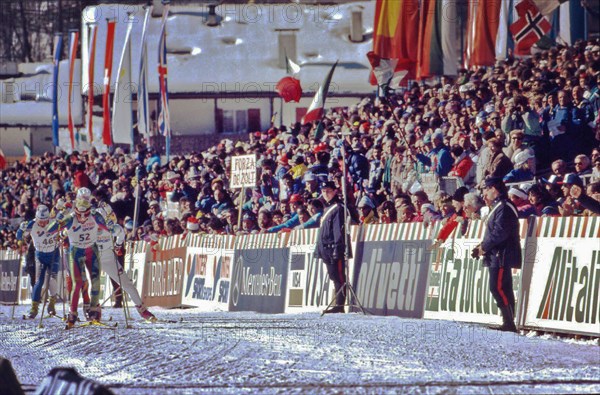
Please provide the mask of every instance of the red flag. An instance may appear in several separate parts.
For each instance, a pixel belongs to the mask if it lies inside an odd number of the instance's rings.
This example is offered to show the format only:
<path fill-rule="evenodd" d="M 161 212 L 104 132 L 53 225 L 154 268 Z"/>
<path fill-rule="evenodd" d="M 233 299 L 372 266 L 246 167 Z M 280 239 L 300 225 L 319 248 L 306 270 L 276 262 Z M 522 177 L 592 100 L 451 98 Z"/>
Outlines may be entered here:
<path fill-rule="evenodd" d="M 532 46 L 542 38 L 542 37 L 551 30 L 551 24 L 540 12 L 536 5 L 530 0 L 523 0 L 515 7 L 519 16 L 518 20 L 510 26 L 510 30 L 514 38 L 516 45 L 515 51 L 517 55 L 528 55 Z"/>
<path fill-rule="evenodd" d="M 109 20 L 107 28 L 106 49 L 105 56 L 104 79 L 103 83 L 104 87 L 103 98 L 103 143 L 108 146 L 113 145 L 112 138 L 110 112 L 110 85 L 112 69 L 113 57 L 115 26 L 116 25 L 115 20 Z"/>
<path fill-rule="evenodd" d="M 394 72 L 407 71 L 406 77 L 411 79 L 416 77 L 416 67 L 418 51 L 419 4 L 419 0 L 377 0 L 375 14 L 373 38 L 373 52 L 382 59 L 398 60 Z M 374 86 L 377 83 L 375 76 L 371 74 L 371 82 Z"/>
<path fill-rule="evenodd" d="M 302 90 L 301 86 L 300 81 L 290 76 L 282 78 L 277 84 L 276 87 L 276 92 L 283 98 L 286 103 L 293 102 L 298 102 L 301 98 L 302 94 Z"/>
<path fill-rule="evenodd" d="M 3 170 L 6 166 L 7 163 L 3 152 L 1 148 L 0 149 L 0 170 Z"/>
<path fill-rule="evenodd" d="M 95 56 L 96 48 L 97 26 L 94 24 L 90 26 L 90 37 L 88 73 L 88 118 L 88 129 L 89 139 L 90 145 L 93 141 L 93 117 L 94 95 L 94 78 Z"/>
<path fill-rule="evenodd" d="M 496 57 L 495 46 L 500 24 L 500 9 L 502 0 L 490 0 L 482 1 L 470 0 L 468 3 L 469 11 L 467 31 L 467 44 L 465 60 L 465 66 L 468 68 L 475 66 L 491 66 L 495 64 Z"/>
<path fill-rule="evenodd" d="M 75 69 L 75 62 L 77 54 L 77 50 L 79 39 L 79 31 L 74 31 L 70 33 L 69 54 L 69 76 L 68 99 L 68 128 L 70 136 L 71 145 L 73 150 L 75 149 L 74 136 L 74 125 L 72 117 L 72 110 L 71 106 L 73 89 L 73 77 Z"/>

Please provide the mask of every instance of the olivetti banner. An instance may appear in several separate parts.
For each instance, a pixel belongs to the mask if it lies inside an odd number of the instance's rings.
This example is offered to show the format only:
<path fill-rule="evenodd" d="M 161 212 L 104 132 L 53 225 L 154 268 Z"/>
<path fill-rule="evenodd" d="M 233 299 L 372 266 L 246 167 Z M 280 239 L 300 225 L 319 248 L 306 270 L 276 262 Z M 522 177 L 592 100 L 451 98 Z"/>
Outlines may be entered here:
<path fill-rule="evenodd" d="M 542 218 L 537 228 L 537 237 L 528 240 L 534 246 L 536 251 L 529 293 L 527 313 L 525 319 L 525 326 L 534 329 L 551 330 L 569 333 L 577 333 L 600 336 L 600 238 L 599 240 L 600 220 L 596 217 L 585 217 L 581 218 Z"/>
<path fill-rule="evenodd" d="M 355 290 L 360 302 L 369 313 L 380 315 L 394 315 L 402 317 L 419 318 L 423 316 L 424 299 L 430 258 L 429 248 L 431 241 L 417 238 L 425 238 L 427 231 L 421 224 L 391 224 L 376 226 L 367 226 L 365 233 L 365 239 L 356 254 L 354 273 Z"/>
<path fill-rule="evenodd" d="M 432 256 L 426 301 L 424 318 L 450 320 L 490 324 L 502 324 L 497 305 L 489 290 L 489 272 L 487 268 L 482 266 L 482 260 L 471 258 L 471 251 L 483 239 L 484 225 L 482 221 L 474 221 L 468 226 L 467 235 L 455 237 L 454 233 Z M 521 270 L 513 269 L 513 289 L 517 303 L 517 317 L 520 311 Z M 521 233 L 526 232 L 527 224 L 523 221 L 521 225 Z M 526 242 L 523 236 L 522 245 Z"/>
<path fill-rule="evenodd" d="M 259 235 L 247 235 L 236 238 L 234 256 L 233 272 L 231 278 L 231 284 L 229 306 L 229 311 L 254 311 L 264 313 L 285 313 L 287 279 L 288 271 L 289 249 L 286 245 L 287 234 L 261 234 Z"/>

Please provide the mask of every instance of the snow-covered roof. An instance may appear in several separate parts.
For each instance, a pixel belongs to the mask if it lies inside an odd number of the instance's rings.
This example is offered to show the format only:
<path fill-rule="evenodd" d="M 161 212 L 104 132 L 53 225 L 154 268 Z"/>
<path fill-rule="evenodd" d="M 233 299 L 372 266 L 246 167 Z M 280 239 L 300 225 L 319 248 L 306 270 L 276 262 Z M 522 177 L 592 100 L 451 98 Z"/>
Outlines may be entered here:
<path fill-rule="evenodd" d="M 324 79 L 331 66 L 336 60 L 340 62 L 333 78 L 331 93 L 372 93 L 374 89 L 368 82 L 370 67 L 365 54 L 372 48 L 372 30 L 374 14 L 374 1 L 359 1 L 352 3 L 328 6 L 287 4 L 224 4 L 215 9 L 221 17 L 221 25 L 209 28 L 205 23 L 209 8 L 202 6 L 171 6 L 167 26 L 168 70 L 169 91 L 173 93 L 264 92 L 273 92 L 276 82 L 286 75 L 286 71 L 278 67 L 278 29 L 297 29 L 297 62 L 303 67 L 298 76 L 305 91 L 315 91 Z M 96 90 L 103 85 L 107 18 L 117 18 L 112 79 L 112 89 L 127 28 L 127 13 L 132 12 L 134 16 L 132 35 L 132 79 L 137 85 L 142 31 L 145 10 L 140 6 L 128 6 L 120 4 L 105 4 L 86 8 L 83 15 L 82 37 L 83 93 L 87 95 L 88 79 L 88 40 L 87 23 L 96 22 L 98 27 L 94 77 Z M 158 92 L 158 47 L 161 18 L 156 17 L 149 20 L 148 38 L 149 92 Z M 354 43 L 349 40 L 352 7 L 361 7 L 365 38 L 364 42 Z"/>
<path fill-rule="evenodd" d="M 22 77 L 3 81 L 0 85 L 0 95 L 4 98 L 11 96 L 15 103 L 7 102 L 0 103 L 0 124 L 4 125 L 43 126 L 50 126 L 52 119 L 53 71 L 53 63 L 25 63 L 19 65 L 19 72 L 23 74 Z M 69 60 L 62 60 L 59 65 L 58 86 L 58 103 L 59 123 L 64 126 L 68 121 Z M 76 125 L 83 123 L 83 108 L 82 97 L 80 93 L 81 81 L 81 61 L 76 59 L 73 80 L 72 102 L 71 106 L 73 120 Z"/>

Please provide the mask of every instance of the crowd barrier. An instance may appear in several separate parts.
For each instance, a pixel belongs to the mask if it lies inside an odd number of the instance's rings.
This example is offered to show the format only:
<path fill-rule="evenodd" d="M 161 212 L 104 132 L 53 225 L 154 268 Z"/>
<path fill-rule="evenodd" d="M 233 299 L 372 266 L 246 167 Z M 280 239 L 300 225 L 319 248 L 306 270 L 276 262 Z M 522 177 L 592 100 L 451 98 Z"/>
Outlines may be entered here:
<path fill-rule="evenodd" d="M 154 246 L 143 242 L 127 245 L 125 268 L 147 305 L 168 307 L 187 306 L 197 307 L 207 311 L 255 311 L 265 313 L 288 313 L 320 311 L 333 299 L 334 292 L 324 265 L 314 254 L 318 230 L 310 229 L 286 233 L 233 236 L 209 235 L 193 235 L 163 238 Z M 488 273 L 479 260 L 471 259 L 471 249 L 481 241 L 485 230 L 483 221 L 472 221 L 463 236 L 458 229 L 438 248 L 431 248 L 441 225 L 435 224 L 427 227 L 421 223 L 353 226 L 351 230 L 352 257 L 348 262 L 350 278 L 360 302 L 371 314 L 491 324 L 499 324 L 501 320 L 498 309 L 489 291 Z M 595 336 L 600 336 L 600 217 L 532 217 L 520 222 L 521 245 L 523 253 L 523 269 L 513 269 L 513 283 L 517 306 L 516 316 L 519 328 Z M 1 257 L 1 296 L 3 303 L 15 301 L 14 288 L 16 273 L 14 257 L 4 253 Z M 27 298 L 28 280 L 23 274 L 21 285 L 21 301 Z"/>

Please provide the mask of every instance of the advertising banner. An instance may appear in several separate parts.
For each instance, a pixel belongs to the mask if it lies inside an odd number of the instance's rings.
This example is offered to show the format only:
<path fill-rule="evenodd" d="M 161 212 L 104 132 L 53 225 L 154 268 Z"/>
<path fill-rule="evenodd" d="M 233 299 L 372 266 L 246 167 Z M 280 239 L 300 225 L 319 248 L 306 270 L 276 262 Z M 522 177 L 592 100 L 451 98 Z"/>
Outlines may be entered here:
<path fill-rule="evenodd" d="M 567 218 L 540 218 L 535 237 L 530 238 L 529 242 L 537 251 L 533 265 L 525 324 L 527 328 L 589 335 L 599 337 L 600 330 L 600 219 L 596 217 L 571 217 Z"/>
<path fill-rule="evenodd" d="M 13 305 L 17 303 L 18 291 L 18 279 L 20 267 L 20 262 L 17 256 L 17 259 L 12 259 L 0 260 L 0 304 Z"/>
<path fill-rule="evenodd" d="M 427 239 L 428 230 L 421 223 L 367 225 L 363 226 L 362 245 L 358 250 L 355 259 L 354 281 L 356 294 L 364 308 L 370 313 L 378 315 L 394 315 L 402 317 L 421 318 L 423 314 L 424 301 L 429 263 L 429 248 L 432 242 Z"/>
<path fill-rule="evenodd" d="M 289 248 L 287 244 L 288 233 L 278 233 L 276 234 L 262 234 L 237 236 L 235 241 L 234 262 L 229 307 L 229 311 L 254 311 L 264 313 L 283 313 L 285 310 L 289 255 Z"/>
<path fill-rule="evenodd" d="M 190 235 L 186 256 L 182 298 L 182 304 L 191 306 L 204 308 L 208 311 L 227 311 L 229 306 L 229 300 L 231 276 L 234 254 L 234 236 L 208 235 Z"/>
<path fill-rule="evenodd" d="M 158 306 L 170 308 L 180 306 L 181 304 L 183 279 L 184 273 L 184 261 L 186 257 L 186 249 L 182 241 L 181 236 L 175 236 L 170 238 L 164 238 L 160 239 L 158 249 L 149 254 L 150 255 L 144 271 L 144 277 L 142 299 L 147 306 Z"/>
<path fill-rule="evenodd" d="M 322 260 L 316 258 L 314 254 L 318 229 L 305 229 L 291 232 L 289 241 L 290 251 L 288 286 L 288 299 L 286 312 L 299 312 L 320 311 L 325 309 L 334 296 L 334 288 L 329 278 L 326 268 Z"/>
<path fill-rule="evenodd" d="M 465 235 L 458 235 L 460 228 L 456 229 L 446 242 L 432 254 L 426 300 L 424 318 L 449 320 L 489 324 L 501 324 L 502 320 L 497 305 L 489 290 L 489 272 L 487 268 L 482 266 L 482 260 L 470 258 L 472 249 L 480 243 L 483 237 L 484 227 L 483 221 L 473 221 L 469 226 Z M 513 269 L 513 289 L 517 303 L 517 317 L 520 309 L 519 305 L 521 285 L 521 270 Z M 524 248 L 527 228 L 526 221 L 521 221 L 521 243 Z"/>

